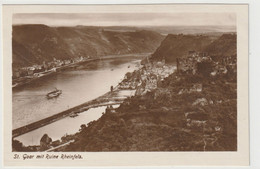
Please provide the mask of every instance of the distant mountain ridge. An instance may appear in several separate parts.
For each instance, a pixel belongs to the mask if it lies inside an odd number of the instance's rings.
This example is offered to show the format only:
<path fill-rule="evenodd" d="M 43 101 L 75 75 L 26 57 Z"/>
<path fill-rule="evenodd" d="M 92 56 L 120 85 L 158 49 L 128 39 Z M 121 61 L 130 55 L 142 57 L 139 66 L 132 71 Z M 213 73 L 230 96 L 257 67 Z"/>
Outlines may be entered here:
<path fill-rule="evenodd" d="M 213 35 L 216 34 L 231 33 L 236 32 L 236 26 L 223 26 L 215 25 L 213 26 L 135 26 L 137 27 L 131 26 L 109 26 L 101 27 L 105 30 L 110 31 L 119 31 L 123 32 L 127 31 L 146 30 L 154 31 L 159 33 L 167 35 L 168 34 L 209 34 Z"/>
<path fill-rule="evenodd" d="M 211 35 L 223 33 L 231 33 L 236 32 L 236 26 L 223 26 L 215 25 L 213 26 L 165 26 L 143 27 L 143 29 L 155 31 L 164 34 L 203 34 L 207 35 L 209 34 Z"/>
<path fill-rule="evenodd" d="M 86 57 L 95 57 L 108 55 L 121 54 L 144 53 L 153 52 L 160 44 L 164 37 L 164 36 L 156 32 L 145 30 L 127 31 L 125 32 L 104 30 L 102 27 L 89 27 L 85 26 L 67 27 L 51 27 L 39 24 L 40 25 L 19 25 L 13 26 L 12 42 L 13 64 L 13 68 L 17 68 L 37 64 L 41 64 L 45 61 L 50 61 L 54 59 L 68 59 L 81 56 Z"/>

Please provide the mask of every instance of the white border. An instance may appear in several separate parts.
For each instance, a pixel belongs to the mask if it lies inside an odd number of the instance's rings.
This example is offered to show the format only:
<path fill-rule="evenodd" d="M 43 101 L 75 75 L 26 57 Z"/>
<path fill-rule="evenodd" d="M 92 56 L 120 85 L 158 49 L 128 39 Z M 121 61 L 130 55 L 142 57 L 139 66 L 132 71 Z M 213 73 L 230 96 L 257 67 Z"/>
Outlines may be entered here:
<path fill-rule="evenodd" d="M 251 125 L 250 123 L 251 131 L 251 141 L 250 139 L 251 147 L 251 167 L 244 167 L 247 168 L 258 168 L 260 165 L 258 160 L 260 156 L 259 151 L 260 150 L 259 145 L 260 140 L 259 135 L 257 130 L 259 127 L 259 111 L 260 107 L 259 100 L 257 100 L 257 94 L 259 94 L 259 88 L 260 84 L 259 77 L 259 56 L 256 55 L 260 53 L 259 50 L 259 44 L 257 44 L 257 40 L 259 40 L 259 32 L 260 28 L 258 15 L 260 17 L 259 10 L 260 8 L 259 1 L 255 0 L 247 1 L 249 0 L 242 0 L 232 1 L 224 0 L 226 1 L 220 0 L 205 1 L 207 0 L 201 1 L 187 0 L 171 1 L 166 0 L 160 1 L 135 1 L 110 1 L 103 1 L 97 0 L 99 1 L 88 1 L 88 3 L 94 3 L 98 4 L 103 3 L 127 3 L 125 4 L 134 3 L 149 3 L 153 2 L 160 3 L 170 3 L 174 2 L 181 3 L 213 3 L 249 3 L 250 5 L 250 63 L 250 103 L 251 101 L 250 109 L 250 113 Z M 12 1 L 4 0 L 3 3 L 9 3 L 18 4 L 22 3 L 44 4 L 44 3 L 53 4 L 61 3 L 61 0 L 29 0 L 25 1 L 15 0 Z M 77 0 L 72 2 L 80 4 L 86 3 L 86 1 L 82 0 Z M 67 1 L 62 1 L 63 4 L 71 4 L 71 1 L 65 0 Z M 2 80 L 2 75 L 3 71 L 1 69 L 1 82 Z M 2 101 L 1 104 L 2 107 Z M 3 89 L 1 92 L 2 93 Z M 220 167 L 223 168 L 225 167 Z"/>

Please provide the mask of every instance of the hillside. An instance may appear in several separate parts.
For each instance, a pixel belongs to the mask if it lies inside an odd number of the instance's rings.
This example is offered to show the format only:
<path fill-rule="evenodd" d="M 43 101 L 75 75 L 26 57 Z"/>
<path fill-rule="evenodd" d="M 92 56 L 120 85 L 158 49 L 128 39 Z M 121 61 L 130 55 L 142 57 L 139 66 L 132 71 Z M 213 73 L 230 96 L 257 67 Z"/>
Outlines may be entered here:
<path fill-rule="evenodd" d="M 185 55 L 190 51 L 194 51 L 201 52 L 204 48 L 206 46 L 212 42 L 213 41 L 210 37 L 206 36 L 194 35 L 175 35 L 169 34 L 162 42 L 161 44 L 152 56 L 152 59 L 157 60 L 163 59 L 164 58 L 166 62 L 175 62 L 177 57 L 181 57 Z"/>
<path fill-rule="evenodd" d="M 161 44 L 152 56 L 151 59 L 155 60 L 159 60 L 164 59 L 168 62 L 175 62 L 177 57 L 182 57 L 187 55 L 189 51 L 204 52 L 208 53 L 213 56 L 227 56 L 236 55 L 236 34 L 224 34 L 219 37 L 220 36 L 216 36 L 194 35 L 175 35 L 169 34 L 162 42 Z"/>
<path fill-rule="evenodd" d="M 221 73 L 220 70 L 230 64 L 229 63 L 219 62 L 219 64 L 212 60 L 210 64 L 211 68 L 220 71 L 217 75 L 208 77 L 199 70 L 194 74 L 184 74 L 175 72 L 161 82 L 156 89 L 149 92 L 143 95 L 136 95 L 127 99 L 116 109 L 114 113 L 108 112 L 104 113 L 100 119 L 91 122 L 82 126 L 77 134 L 66 137 L 76 141 L 55 151 L 91 151 L 95 152 L 102 151 L 237 151 L 237 97 L 236 90 L 237 86 L 236 79 L 236 67 L 225 72 Z M 65 137 L 61 140 L 66 140 Z"/>
<path fill-rule="evenodd" d="M 236 58 L 234 54 L 236 50 L 236 35 L 232 34 L 225 34 L 213 41 L 211 37 L 205 36 L 183 35 L 168 35 L 156 52 L 160 52 L 156 59 L 161 59 L 165 56 L 168 56 L 164 58 L 171 61 L 177 56 L 184 56 L 190 50 L 209 52 L 210 55 L 185 58 L 177 65 L 177 71 L 165 76 L 166 72 L 170 72 L 166 65 L 158 64 L 149 64 L 131 73 L 127 73 L 125 78 L 120 84 L 119 88 L 126 85 L 137 90 L 135 96 L 129 97 L 117 108 L 110 111 L 106 110 L 100 118 L 87 124 L 78 124 L 79 128 L 79 132 L 71 135 L 62 136 L 61 140 L 62 144 L 72 141 L 64 146 L 59 147 L 54 151 L 75 152 L 85 151 L 87 152 L 110 151 L 237 151 L 237 65 Z M 13 140 L 13 151 L 36 151 L 29 147 L 23 147 L 22 143 Z M 210 57 L 218 55 L 230 57 L 217 57 L 218 61 Z M 163 51 L 166 55 L 162 55 Z M 172 56 L 170 52 L 174 52 Z M 107 38 L 112 38 L 106 35 Z"/>
<path fill-rule="evenodd" d="M 222 36 L 207 46 L 204 50 L 206 52 L 211 54 L 209 55 L 216 56 L 232 56 L 237 54 L 237 38 L 236 34 L 223 34 Z"/>
<path fill-rule="evenodd" d="M 43 61 L 48 61 L 53 60 L 54 56 L 57 59 L 67 59 L 80 56 L 87 57 L 94 57 L 115 54 L 123 54 L 140 53 L 153 52 L 159 45 L 163 37 L 163 36 L 158 33 L 151 31 L 140 30 L 128 32 L 105 31 L 102 27 L 88 27 L 84 26 L 68 27 L 51 27 L 44 25 L 18 25 L 13 27 L 13 36 L 12 40 L 13 54 L 13 68 L 17 68 L 34 64 L 42 64 Z"/>

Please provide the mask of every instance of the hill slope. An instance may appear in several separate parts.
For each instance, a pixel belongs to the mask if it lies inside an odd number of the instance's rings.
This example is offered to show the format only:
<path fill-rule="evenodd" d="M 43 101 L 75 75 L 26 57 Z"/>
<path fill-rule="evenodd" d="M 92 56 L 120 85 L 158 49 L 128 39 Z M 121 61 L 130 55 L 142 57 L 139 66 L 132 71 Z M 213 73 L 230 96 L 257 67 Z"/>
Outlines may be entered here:
<path fill-rule="evenodd" d="M 13 26 L 13 64 L 13 68 L 25 66 L 29 66 L 33 64 L 40 64 L 44 61 L 48 61 L 53 60 L 54 56 L 57 59 L 67 59 L 75 57 L 84 56 L 94 57 L 115 54 L 125 54 L 138 53 L 153 52 L 159 45 L 164 36 L 152 31 L 139 30 L 141 31 L 123 32 L 105 31 L 100 27 L 88 27 L 84 26 L 68 27 L 49 27 L 45 25 L 20 25 L 18 26 Z"/>
<path fill-rule="evenodd" d="M 232 33 L 233 34 L 224 34 L 219 37 L 214 36 L 214 37 L 210 36 L 194 35 L 174 35 L 170 34 L 163 40 L 161 44 L 152 56 L 151 58 L 154 60 L 160 60 L 164 59 L 168 62 L 175 62 L 177 57 L 182 57 L 187 55 L 189 51 L 204 52 L 208 53 L 212 56 L 218 57 L 219 56 L 235 56 L 237 52 L 236 41 L 236 34 Z"/>
<path fill-rule="evenodd" d="M 177 35 L 169 34 L 162 42 L 161 44 L 152 56 L 152 59 L 157 60 L 163 59 L 163 58 L 168 62 L 175 62 L 177 57 L 181 57 L 185 55 L 190 51 L 195 51 L 199 52 L 203 51 L 203 49 L 213 41 L 209 36 L 191 35 Z"/>
<path fill-rule="evenodd" d="M 236 34 L 223 34 L 222 36 L 207 46 L 204 50 L 206 52 L 211 54 L 209 55 L 218 56 L 232 56 L 237 54 L 237 38 Z"/>

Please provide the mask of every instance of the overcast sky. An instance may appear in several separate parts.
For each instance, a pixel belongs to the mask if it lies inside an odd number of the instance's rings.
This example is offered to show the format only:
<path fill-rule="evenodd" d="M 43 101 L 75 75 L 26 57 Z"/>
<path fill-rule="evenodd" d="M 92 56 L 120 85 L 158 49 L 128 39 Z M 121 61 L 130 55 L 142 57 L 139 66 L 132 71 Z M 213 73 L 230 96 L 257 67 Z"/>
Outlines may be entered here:
<path fill-rule="evenodd" d="M 43 24 L 51 26 L 70 26 L 81 25 L 104 26 L 197 26 L 207 25 L 228 26 L 236 26 L 236 15 L 231 13 L 82 13 L 78 14 L 74 13 L 60 13 L 56 14 L 52 13 L 38 14 L 31 14 L 28 13 L 24 14 L 13 14 L 13 24 Z"/>

